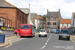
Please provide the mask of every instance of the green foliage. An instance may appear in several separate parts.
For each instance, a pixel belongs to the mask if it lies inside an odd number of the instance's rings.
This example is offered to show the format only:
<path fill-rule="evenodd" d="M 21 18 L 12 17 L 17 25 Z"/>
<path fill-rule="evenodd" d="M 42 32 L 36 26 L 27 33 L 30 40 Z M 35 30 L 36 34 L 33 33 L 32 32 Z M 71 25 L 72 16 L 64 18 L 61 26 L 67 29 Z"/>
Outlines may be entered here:
<path fill-rule="evenodd" d="M 45 22 L 46 20 L 46 16 L 42 16 L 42 17 L 44 20 Z"/>

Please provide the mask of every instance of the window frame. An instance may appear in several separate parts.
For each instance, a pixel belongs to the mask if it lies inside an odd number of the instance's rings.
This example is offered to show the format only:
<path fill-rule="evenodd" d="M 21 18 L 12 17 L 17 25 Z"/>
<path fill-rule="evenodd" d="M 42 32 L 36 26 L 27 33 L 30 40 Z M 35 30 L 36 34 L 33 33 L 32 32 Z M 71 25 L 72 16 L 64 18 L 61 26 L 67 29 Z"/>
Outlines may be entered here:
<path fill-rule="evenodd" d="M 53 25 L 57 25 L 56 22 L 53 22 Z"/>

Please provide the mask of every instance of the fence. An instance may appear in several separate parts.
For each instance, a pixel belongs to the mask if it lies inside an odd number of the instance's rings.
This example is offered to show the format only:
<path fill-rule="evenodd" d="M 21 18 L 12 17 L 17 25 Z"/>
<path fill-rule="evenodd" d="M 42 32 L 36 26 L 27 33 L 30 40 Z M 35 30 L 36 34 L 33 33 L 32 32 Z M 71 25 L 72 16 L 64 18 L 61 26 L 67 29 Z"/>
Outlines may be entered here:
<path fill-rule="evenodd" d="M 2 34 L 5 34 L 5 37 L 14 36 L 14 34 L 15 36 L 14 31 L 2 31 Z"/>

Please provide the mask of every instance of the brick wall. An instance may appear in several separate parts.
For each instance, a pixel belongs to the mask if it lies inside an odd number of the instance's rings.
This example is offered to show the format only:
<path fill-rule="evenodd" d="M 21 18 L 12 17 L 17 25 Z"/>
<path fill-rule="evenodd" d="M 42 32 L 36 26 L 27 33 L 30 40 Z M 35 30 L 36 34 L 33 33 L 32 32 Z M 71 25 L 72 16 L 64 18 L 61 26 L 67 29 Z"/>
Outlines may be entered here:
<path fill-rule="evenodd" d="M 0 8 L 0 19 L 1 17 L 4 21 L 4 22 L 9 24 L 10 26 L 11 27 L 18 28 L 18 25 L 21 24 L 26 24 L 27 22 L 27 16 L 22 12 L 18 9 L 16 8 Z M 18 13 L 18 14 L 17 15 L 17 13 Z"/>

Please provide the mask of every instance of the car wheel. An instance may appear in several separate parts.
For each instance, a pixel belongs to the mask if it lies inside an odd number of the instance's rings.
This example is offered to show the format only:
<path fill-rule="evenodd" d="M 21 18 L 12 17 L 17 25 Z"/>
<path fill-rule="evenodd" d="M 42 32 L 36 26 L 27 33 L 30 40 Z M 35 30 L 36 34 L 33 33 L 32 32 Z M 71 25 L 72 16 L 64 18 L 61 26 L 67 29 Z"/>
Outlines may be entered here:
<path fill-rule="evenodd" d="M 47 35 L 44 36 L 47 37 Z"/>
<path fill-rule="evenodd" d="M 60 40 L 61 40 L 60 36 L 59 39 Z"/>
<path fill-rule="evenodd" d="M 39 36 L 40 38 L 40 35 Z"/>
<path fill-rule="evenodd" d="M 70 38 L 67 39 L 70 41 Z"/>

